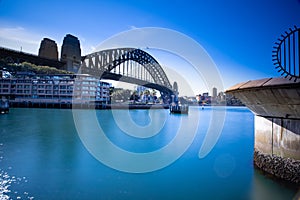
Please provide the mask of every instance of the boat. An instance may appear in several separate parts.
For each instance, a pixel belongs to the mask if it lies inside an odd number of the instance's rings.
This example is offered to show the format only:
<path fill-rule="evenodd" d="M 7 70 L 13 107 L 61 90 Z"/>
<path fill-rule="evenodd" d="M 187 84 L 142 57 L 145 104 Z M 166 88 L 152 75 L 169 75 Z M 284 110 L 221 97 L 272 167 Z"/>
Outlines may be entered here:
<path fill-rule="evenodd" d="M 5 114 L 9 113 L 9 103 L 7 99 L 1 99 L 0 102 L 0 112 L 1 114 Z"/>
<path fill-rule="evenodd" d="M 189 108 L 189 106 L 187 105 L 180 105 L 176 104 L 174 105 L 170 105 L 170 113 L 186 114 L 188 114 Z"/>

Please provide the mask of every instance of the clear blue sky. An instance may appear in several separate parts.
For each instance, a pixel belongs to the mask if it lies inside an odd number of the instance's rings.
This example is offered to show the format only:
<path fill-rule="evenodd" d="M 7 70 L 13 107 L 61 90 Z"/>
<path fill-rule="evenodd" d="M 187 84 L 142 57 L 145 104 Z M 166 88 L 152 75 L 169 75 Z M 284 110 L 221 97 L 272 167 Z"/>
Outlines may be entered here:
<path fill-rule="evenodd" d="M 274 42 L 287 29 L 295 25 L 300 26 L 300 0 L 188 0 L 174 1 L 153 0 L 149 1 L 133 0 L 122 1 L 114 0 L 72 0 L 68 1 L 60 0 L 0 0 L 0 46 L 6 47 L 18 50 L 22 47 L 23 51 L 37 54 L 40 42 L 44 37 L 48 37 L 56 41 L 60 47 L 64 36 L 69 33 L 78 37 L 81 43 L 83 54 L 90 53 L 102 41 L 115 34 L 137 27 L 160 27 L 172 29 L 187 35 L 195 40 L 205 48 L 217 65 L 224 81 L 225 89 L 239 82 L 266 77 L 279 76 L 272 64 L 271 52 Z"/>

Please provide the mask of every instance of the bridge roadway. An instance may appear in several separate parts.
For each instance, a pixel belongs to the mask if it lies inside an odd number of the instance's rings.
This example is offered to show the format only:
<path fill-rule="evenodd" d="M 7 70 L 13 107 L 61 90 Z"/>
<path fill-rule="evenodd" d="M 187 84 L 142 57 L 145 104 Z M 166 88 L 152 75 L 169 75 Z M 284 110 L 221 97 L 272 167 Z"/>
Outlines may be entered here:
<path fill-rule="evenodd" d="M 2 59 L 7 62 L 13 63 L 17 63 L 28 62 L 37 65 L 43 66 L 47 66 L 54 67 L 58 69 L 64 69 L 64 66 L 66 63 L 56 60 L 45 58 L 32 54 L 14 50 L 6 48 L 0 47 L 0 59 Z"/>
<path fill-rule="evenodd" d="M 155 89 L 170 95 L 174 94 L 173 90 L 170 89 L 165 87 L 158 84 L 157 84 L 143 80 L 132 77 L 124 76 L 123 75 L 109 72 L 101 72 L 101 74 L 98 74 L 100 78 L 101 79 L 105 79 L 119 81 L 135 84 L 143 86 L 149 88 Z M 85 70 L 84 73 L 95 75 L 95 73 L 94 73 L 89 70 Z"/>

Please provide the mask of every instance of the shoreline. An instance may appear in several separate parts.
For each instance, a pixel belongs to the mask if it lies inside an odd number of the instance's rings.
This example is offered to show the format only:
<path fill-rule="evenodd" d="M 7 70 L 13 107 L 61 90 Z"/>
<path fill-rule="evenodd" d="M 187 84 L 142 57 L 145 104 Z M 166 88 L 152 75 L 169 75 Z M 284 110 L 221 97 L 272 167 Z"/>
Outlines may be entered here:
<path fill-rule="evenodd" d="M 32 103 L 24 102 L 22 103 L 10 103 L 10 108 L 41 108 L 68 109 L 97 109 L 101 110 L 110 109 L 169 109 L 169 105 L 167 104 L 91 104 L 81 104 L 61 103 Z"/>
<path fill-rule="evenodd" d="M 68 109 L 97 109 L 101 110 L 110 109 L 169 109 L 169 104 L 96 104 L 92 103 L 76 104 L 68 103 L 70 102 L 64 103 L 56 103 L 36 102 L 10 102 L 10 108 L 41 108 Z M 217 104 L 219 105 L 205 105 L 204 108 L 209 107 L 223 107 L 221 106 L 230 107 L 244 107 L 246 106 L 226 105 L 221 105 Z M 200 108 L 200 105 L 188 104 L 188 106 L 199 106 Z"/>

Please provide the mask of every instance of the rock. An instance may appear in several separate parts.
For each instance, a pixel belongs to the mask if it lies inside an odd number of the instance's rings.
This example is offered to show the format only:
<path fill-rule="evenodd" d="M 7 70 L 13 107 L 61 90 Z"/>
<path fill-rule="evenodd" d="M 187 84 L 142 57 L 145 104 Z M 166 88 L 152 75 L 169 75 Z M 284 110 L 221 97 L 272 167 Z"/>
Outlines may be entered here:
<path fill-rule="evenodd" d="M 256 150 L 254 152 L 254 163 L 257 167 L 266 172 L 275 176 L 275 177 L 283 179 L 300 185 L 300 161 L 289 158 L 283 158 L 279 156 L 275 155 L 270 156 L 272 155 L 262 153 Z"/>

